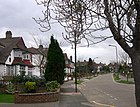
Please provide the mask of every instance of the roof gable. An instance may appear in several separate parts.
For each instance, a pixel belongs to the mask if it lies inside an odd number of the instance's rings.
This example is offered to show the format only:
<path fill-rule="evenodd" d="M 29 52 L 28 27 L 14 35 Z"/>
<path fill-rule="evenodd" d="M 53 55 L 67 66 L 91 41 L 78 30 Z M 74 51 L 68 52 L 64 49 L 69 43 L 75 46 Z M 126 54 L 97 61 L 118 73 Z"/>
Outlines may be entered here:
<path fill-rule="evenodd" d="M 23 37 L 14 37 L 10 38 L 0 38 L 0 43 L 4 46 L 0 48 L 0 63 L 5 63 L 12 50 L 15 48 L 24 49 L 26 49 L 26 47 L 22 38 Z"/>

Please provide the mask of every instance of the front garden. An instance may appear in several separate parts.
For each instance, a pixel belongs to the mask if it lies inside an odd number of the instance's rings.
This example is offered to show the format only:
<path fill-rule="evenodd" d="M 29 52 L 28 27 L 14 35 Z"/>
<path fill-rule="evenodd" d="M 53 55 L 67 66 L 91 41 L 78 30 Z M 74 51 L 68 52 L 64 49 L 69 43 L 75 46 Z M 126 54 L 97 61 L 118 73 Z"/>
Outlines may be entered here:
<path fill-rule="evenodd" d="M 2 93 L 7 94 L 11 94 L 9 95 L 14 96 L 15 102 L 13 99 L 12 101 L 16 103 L 38 103 L 43 102 L 58 101 L 59 99 L 60 84 L 63 84 L 64 80 L 65 72 L 64 70 L 65 66 L 65 60 L 64 55 L 61 48 L 60 48 L 58 43 L 56 39 L 53 38 L 53 36 L 51 36 L 51 43 L 50 43 L 47 55 L 47 62 L 44 75 L 44 78 L 37 78 L 33 76 L 31 76 L 25 75 L 25 71 L 20 71 L 20 75 L 15 76 L 11 78 L 10 79 L 9 81 L 5 81 L 3 77 L 3 79 L 0 90 L 2 89 L 4 91 L 0 91 Z M 9 99 L 10 97 L 10 96 L 8 97 Z M 12 99 L 13 97 L 11 98 Z"/>
<path fill-rule="evenodd" d="M 34 103 L 43 102 L 58 101 L 59 97 L 60 84 L 56 81 L 45 82 L 47 81 L 43 78 L 36 78 L 31 76 L 19 75 L 14 77 L 13 78 L 11 81 L 1 82 L 0 89 L 1 89 L 0 94 L 0 103 Z"/>

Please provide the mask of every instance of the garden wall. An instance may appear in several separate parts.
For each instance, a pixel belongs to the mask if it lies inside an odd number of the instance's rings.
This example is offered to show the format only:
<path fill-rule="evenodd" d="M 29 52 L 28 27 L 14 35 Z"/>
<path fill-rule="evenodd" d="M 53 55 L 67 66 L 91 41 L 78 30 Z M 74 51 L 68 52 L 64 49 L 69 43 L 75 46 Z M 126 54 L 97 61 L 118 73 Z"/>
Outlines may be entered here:
<path fill-rule="evenodd" d="M 58 92 L 52 92 L 38 93 L 30 93 L 22 94 L 18 92 L 15 92 L 15 103 L 39 103 L 50 102 L 54 102 L 59 100 L 60 94 L 60 90 L 56 91 Z"/>

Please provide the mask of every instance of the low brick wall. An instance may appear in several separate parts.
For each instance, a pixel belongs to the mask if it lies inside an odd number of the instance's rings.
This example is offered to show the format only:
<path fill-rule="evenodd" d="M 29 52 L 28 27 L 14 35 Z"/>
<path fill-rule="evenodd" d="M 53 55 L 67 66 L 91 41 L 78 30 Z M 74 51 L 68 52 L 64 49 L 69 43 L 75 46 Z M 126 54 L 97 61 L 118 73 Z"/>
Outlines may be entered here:
<path fill-rule="evenodd" d="M 50 102 L 54 102 L 59 100 L 60 94 L 60 90 L 56 91 L 58 92 L 52 92 L 38 93 L 30 93 L 22 94 L 18 92 L 15 92 L 15 103 L 39 103 Z"/>

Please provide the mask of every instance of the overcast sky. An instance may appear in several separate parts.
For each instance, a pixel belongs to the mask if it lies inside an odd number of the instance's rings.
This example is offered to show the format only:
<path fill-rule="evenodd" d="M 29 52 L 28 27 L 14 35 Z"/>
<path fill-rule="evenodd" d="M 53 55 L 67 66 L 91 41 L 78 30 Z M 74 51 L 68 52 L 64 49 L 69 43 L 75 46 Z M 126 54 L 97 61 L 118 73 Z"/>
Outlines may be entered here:
<path fill-rule="evenodd" d="M 71 56 L 75 57 L 74 56 L 74 50 L 71 45 L 65 42 L 61 35 L 63 31 L 63 29 L 61 26 L 57 25 L 53 25 L 51 31 L 47 32 L 42 32 L 38 29 L 39 27 L 32 18 L 33 17 L 38 18 L 42 16 L 42 10 L 44 10 L 44 7 L 40 6 L 37 5 L 35 1 L 36 0 L 0 0 L 0 36 L 1 38 L 5 37 L 5 32 L 8 30 L 12 31 L 13 36 L 17 37 L 18 36 L 23 37 L 24 40 L 27 47 L 32 47 L 32 46 L 36 47 L 37 46 L 33 38 L 36 38 L 36 40 L 40 38 L 43 43 L 48 44 L 49 44 L 50 36 L 53 34 L 56 39 L 58 39 L 59 42 L 64 52 L 68 54 L 68 57 Z M 92 59 L 96 58 L 95 61 L 98 62 L 109 63 L 116 60 L 116 55 L 115 53 L 116 51 L 114 47 L 110 47 L 108 46 L 109 44 L 117 46 L 118 52 L 118 54 L 121 53 L 122 49 L 118 45 L 113 39 L 109 39 L 99 44 L 98 44 L 90 46 L 91 47 L 82 47 L 78 46 L 77 50 L 77 54 L 78 60 L 87 60 L 87 62 L 89 58 L 93 58 Z"/>

